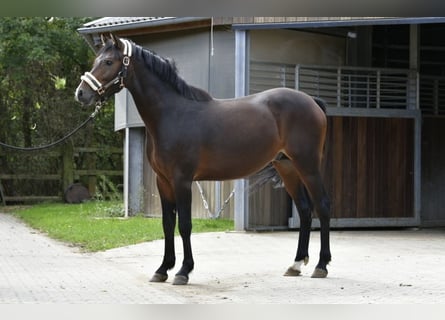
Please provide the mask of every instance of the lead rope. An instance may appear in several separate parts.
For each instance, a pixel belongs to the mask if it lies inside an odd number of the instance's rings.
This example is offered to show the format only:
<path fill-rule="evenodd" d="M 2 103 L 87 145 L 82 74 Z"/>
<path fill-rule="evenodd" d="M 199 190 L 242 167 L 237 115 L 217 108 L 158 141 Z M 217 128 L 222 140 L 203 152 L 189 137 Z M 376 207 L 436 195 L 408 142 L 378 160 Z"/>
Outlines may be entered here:
<path fill-rule="evenodd" d="M 45 145 L 34 147 L 22 147 L 10 145 L 2 142 L 0 142 L 0 146 L 11 149 L 15 150 L 24 151 L 36 151 L 50 148 L 63 142 L 69 138 L 76 133 L 87 124 L 87 123 L 95 118 L 99 112 L 102 106 L 102 102 L 98 102 L 96 105 L 94 112 L 82 123 L 77 127 L 66 135 L 60 139 Z"/>
<path fill-rule="evenodd" d="M 211 219 L 218 219 L 229 203 L 231 198 L 232 198 L 235 193 L 235 188 L 231 191 L 229 195 L 224 201 L 223 205 L 218 212 L 214 214 L 214 213 L 211 212 L 202 187 L 199 181 L 195 181 L 202 199 L 203 205 Z"/>

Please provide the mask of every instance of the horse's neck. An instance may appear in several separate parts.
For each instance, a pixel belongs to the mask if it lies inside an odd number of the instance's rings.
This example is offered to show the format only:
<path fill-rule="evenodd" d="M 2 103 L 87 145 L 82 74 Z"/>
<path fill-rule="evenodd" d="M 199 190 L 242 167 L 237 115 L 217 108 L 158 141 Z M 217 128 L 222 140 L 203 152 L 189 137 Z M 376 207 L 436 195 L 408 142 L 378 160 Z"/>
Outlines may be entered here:
<path fill-rule="evenodd" d="M 154 132 L 156 126 L 166 114 L 167 109 L 170 110 L 175 107 L 176 104 L 168 103 L 178 95 L 169 85 L 163 82 L 153 75 L 142 75 L 142 78 L 138 73 L 138 76 L 132 77 L 131 81 L 126 85 L 128 90 L 130 91 L 134 100 L 138 111 L 143 121 L 149 128 L 151 132 Z M 145 72 L 138 72 L 143 74 Z"/>

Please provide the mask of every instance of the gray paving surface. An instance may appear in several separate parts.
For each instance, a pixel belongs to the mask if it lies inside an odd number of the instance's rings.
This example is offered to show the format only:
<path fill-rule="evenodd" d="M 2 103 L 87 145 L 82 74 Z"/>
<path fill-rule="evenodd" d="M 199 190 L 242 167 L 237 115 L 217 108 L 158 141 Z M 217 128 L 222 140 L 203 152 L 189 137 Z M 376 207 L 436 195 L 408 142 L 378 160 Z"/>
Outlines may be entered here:
<path fill-rule="evenodd" d="M 414 229 L 389 231 L 333 231 L 331 237 L 333 260 L 329 267 L 329 276 L 325 279 L 311 279 L 310 275 L 317 261 L 319 246 L 319 236 L 317 231 L 312 233 L 310 251 L 311 259 L 300 277 L 292 278 L 281 276 L 292 261 L 296 247 L 297 232 L 251 233 L 241 232 L 194 234 L 192 238 L 196 266 L 188 286 L 173 286 L 170 279 L 164 284 L 154 284 L 147 281 L 162 259 L 163 241 L 156 241 L 95 253 L 82 253 L 77 249 L 53 240 L 28 227 L 8 214 L 0 214 L 0 303 L 182 303 L 407 303 L 445 303 L 445 230 L 418 230 Z M 182 260 L 181 243 L 177 238 L 178 262 Z"/>

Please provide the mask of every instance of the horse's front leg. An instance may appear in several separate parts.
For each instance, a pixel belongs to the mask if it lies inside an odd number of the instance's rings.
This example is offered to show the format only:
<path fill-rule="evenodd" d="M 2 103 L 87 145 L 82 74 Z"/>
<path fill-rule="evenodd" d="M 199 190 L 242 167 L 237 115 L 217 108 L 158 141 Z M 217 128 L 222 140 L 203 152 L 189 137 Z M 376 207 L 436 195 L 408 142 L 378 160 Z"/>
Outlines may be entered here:
<path fill-rule="evenodd" d="M 176 181 L 175 187 L 175 191 L 177 202 L 177 206 L 179 227 L 179 231 L 183 244 L 184 258 L 182 266 L 178 273 L 176 275 L 173 284 L 178 285 L 184 285 L 188 283 L 189 277 L 189 273 L 193 270 L 194 266 L 191 244 L 191 234 L 192 228 L 191 207 L 192 196 L 191 187 L 192 181 L 180 179 Z"/>
<path fill-rule="evenodd" d="M 161 265 L 150 280 L 152 282 L 165 282 L 168 277 L 167 271 L 173 268 L 175 264 L 176 257 L 175 257 L 174 234 L 176 223 L 176 205 L 171 196 L 166 191 L 166 185 L 161 182 L 158 177 L 158 189 L 160 194 L 162 210 L 162 221 L 164 236 L 164 257 Z"/>

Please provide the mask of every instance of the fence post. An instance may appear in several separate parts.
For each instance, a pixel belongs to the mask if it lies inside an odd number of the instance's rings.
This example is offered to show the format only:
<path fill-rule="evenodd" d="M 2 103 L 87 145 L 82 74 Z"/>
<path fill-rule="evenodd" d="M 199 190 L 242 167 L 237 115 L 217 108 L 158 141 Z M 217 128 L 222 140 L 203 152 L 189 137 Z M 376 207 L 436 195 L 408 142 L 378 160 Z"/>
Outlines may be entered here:
<path fill-rule="evenodd" d="M 2 183 L 0 179 L 0 196 L 1 204 L 4 206 L 6 206 L 5 194 L 4 193 Z"/>
<path fill-rule="evenodd" d="M 88 172 L 88 188 L 90 195 L 94 196 L 96 192 L 97 179 L 97 175 L 95 174 L 96 166 L 96 152 L 88 152 L 86 156 L 86 164 Z"/>
<path fill-rule="evenodd" d="M 63 168 L 62 173 L 62 178 L 63 192 L 67 189 L 69 185 L 73 183 L 74 179 L 74 152 L 73 147 L 71 143 L 65 143 L 60 149 L 62 153 Z"/>

